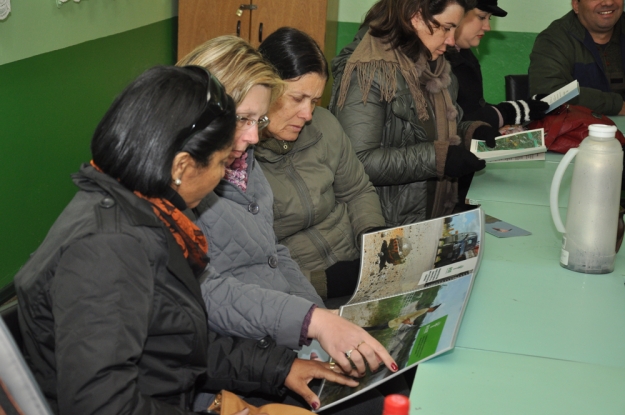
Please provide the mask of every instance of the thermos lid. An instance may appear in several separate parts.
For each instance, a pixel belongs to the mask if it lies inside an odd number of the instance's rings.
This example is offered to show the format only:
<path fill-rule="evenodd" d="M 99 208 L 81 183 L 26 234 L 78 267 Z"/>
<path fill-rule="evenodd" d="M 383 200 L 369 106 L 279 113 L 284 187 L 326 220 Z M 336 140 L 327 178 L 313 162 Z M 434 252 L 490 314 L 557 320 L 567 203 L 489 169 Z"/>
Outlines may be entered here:
<path fill-rule="evenodd" d="M 616 126 L 612 126 L 601 124 L 591 124 L 589 127 L 589 135 L 595 138 L 600 138 L 609 139 L 614 138 L 617 130 Z"/>

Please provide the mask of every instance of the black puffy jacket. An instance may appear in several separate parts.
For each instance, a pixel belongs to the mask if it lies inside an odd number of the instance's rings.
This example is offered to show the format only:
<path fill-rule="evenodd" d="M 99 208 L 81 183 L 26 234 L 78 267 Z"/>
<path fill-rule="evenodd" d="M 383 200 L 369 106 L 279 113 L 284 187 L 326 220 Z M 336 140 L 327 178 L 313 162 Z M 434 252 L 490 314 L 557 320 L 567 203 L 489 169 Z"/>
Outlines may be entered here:
<path fill-rule="evenodd" d="M 72 177 L 80 190 L 61 214 L 38 249 L 14 278 L 19 300 L 19 316 L 26 349 L 26 357 L 40 386 L 55 412 L 61 414 L 186 414 L 200 378 L 206 388 L 279 393 L 294 358 L 293 352 L 264 339 L 259 341 L 219 337 L 208 331 L 205 308 L 197 279 L 170 233 L 153 213 L 150 204 L 137 197 L 113 179 L 88 166 Z"/>

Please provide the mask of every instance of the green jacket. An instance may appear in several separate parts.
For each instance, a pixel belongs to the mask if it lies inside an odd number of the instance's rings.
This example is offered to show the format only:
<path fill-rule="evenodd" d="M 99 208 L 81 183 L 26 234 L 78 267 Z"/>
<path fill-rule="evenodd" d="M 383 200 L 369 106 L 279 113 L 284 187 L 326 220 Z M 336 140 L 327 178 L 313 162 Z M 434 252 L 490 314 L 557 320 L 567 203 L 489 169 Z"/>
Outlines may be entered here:
<path fill-rule="evenodd" d="M 432 104 L 428 101 L 429 120 L 425 122 L 419 120 L 409 88 L 401 73 L 397 73 L 397 86 L 394 98 L 389 102 L 382 101 L 380 91 L 380 75 L 376 73 L 365 105 L 363 102 L 356 71 L 352 72 L 352 77 L 344 106 L 340 111 L 336 104 L 345 65 L 367 31 L 367 27 L 363 27 L 358 32 L 353 42 L 345 47 L 336 58 L 332 59 L 332 71 L 334 79 L 330 109 L 337 117 L 350 139 L 355 150 L 378 194 L 387 226 L 397 226 L 425 220 L 428 203 L 428 180 L 432 191 L 438 176 L 435 150 L 436 130 L 432 109 Z M 459 122 L 462 118 L 462 110 L 456 105 L 458 112 L 458 135 L 465 141 L 470 139 L 474 130 L 479 124 L 474 125 L 470 122 Z M 457 96 L 458 86 L 454 76 L 448 89 L 454 102 Z"/>
<path fill-rule="evenodd" d="M 530 95 L 539 94 L 549 94 L 577 79 L 580 84 L 580 95 L 569 102 L 572 104 L 581 105 L 603 114 L 610 115 L 618 114 L 623 104 L 623 98 L 619 93 L 610 92 L 610 85 L 598 50 L 590 34 L 580 22 L 575 13 L 572 11 L 552 23 L 547 28 L 537 36 L 533 49 L 530 55 L 529 78 Z M 621 59 L 625 59 L 625 16 L 620 19 L 615 28 L 615 33 L 620 41 Z M 622 62 L 625 70 L 625 61 Z"/>
<path fill-rule="evenodd" d="M 296 141 L 285 143 L 271 138 L 257 146 L 255 154 L 274 193 L 274 229 L 279 242 L 288 247 L 292 258 L 298 263 L 304 272 L 325 270 L 336 262 L 357 259 L 360 255 L 360 237 L 366 230 L 385 225 L 377 195 L 355 154 L 347 137 L 335 117 L 324 108 L 316 108 L 311 122 L 304 127 Z M 284 144 L 288 144 L 288 150 L 283 149 Z"/>

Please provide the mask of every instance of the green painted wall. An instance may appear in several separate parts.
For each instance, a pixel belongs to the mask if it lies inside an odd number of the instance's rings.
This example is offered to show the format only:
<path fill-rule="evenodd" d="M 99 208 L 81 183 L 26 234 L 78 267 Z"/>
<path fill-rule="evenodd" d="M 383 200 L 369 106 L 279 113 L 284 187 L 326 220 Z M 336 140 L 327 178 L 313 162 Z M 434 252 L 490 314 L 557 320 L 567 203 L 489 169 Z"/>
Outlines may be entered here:
<path fill-rule="evenodd" d="M 529 56 L 537 33 L 541 31 L 552 21 L 560 17 L 569 11 L 571 7 L 569 2 L 558 0 L 499 0 L 498 4 L 509 13 L 507 17 L 501 18 L 493 17 L 491 21 L 492 31 L 485 36 L 480 45 L 474 52 L 478 58 L 482 67 L 486 100 L 494 104 L 505 100 L 505 91 L 504 76 L 510 74 L 517 74 L 526 73 L 529 65 Z M 339 22 L 337 38 L 337 53 L 347 44 L 351 41 L 367 11 L 377 0 L 341 0 L 339 7 Z"/>
<path fill-rule="evenodd" d="M 178 0 L 83 0 L 79 3 L 69 1 L 58 8 L 55 0 L 12 0 L 11 5 L 12 10 L 6 19 L 0 22 L 0 65 L 86 42 L 115 34 L 121 33 L 171 18 L 177 16 Z"/>
<path fill-rule="evenodd" d="M 4 178 L 0 183 L 0 211 L 3 217 L 2 246 L 0 250 L 0 287 L 11 281 L 15 273 L 42 241 L 49 228 L 76 190 L 70 179 L 70 174 L 76 171 L 82 163 L 90 160 L 89 144 L 91 136 L 98 122 L 117 94 L 133 79 L 146 69 L 154 65 L 175 63 L 175 51 L 177 24 L 175 17 L 163 21 L 114 35 L 90 41 L 56 51 L 42 54 L 0 66 L 0 120 L 0 177 Z"/>
<path fill-rule="evenodd" d="M 571 9 L 571 2 L 568 0 L 498 0 L 498 5 L 508 12 L 508 16 L 504 18 L 493 18 L 492 22 L 493 30 L 538 33 L 548 26 L 549 23 L 561 16 Z M 339 7 L 339 21 L 357 23 L 361 22 L 368 9 L 378 0 L 340 0 Z"/>
<path fill-rule="evenodd" d="M 0 257 L 0 288 L 10 281 L 31 252 L 37 248 L 54 220 L 76 191 L 68 176 L 89 159 L 89 141 L 95 126 L 113 99 L 127 83 L 151 65 L 175 63 L 177 0 L 83 0 L 79 3 L 70 1 L 58 8 L 53 0 L 12 0 L 12 12 L 0 25 L 0 168 L 2 198 L 0 205 L 4 225 Z M 570 9 L 569 1 L 553 0 L 499 0 L 499 4 L 511 13 L 508 18 L 493 19 L 493 30 L 483 41 L 478 51 L 485 79 L 486 99 L 496 102 L 503 100 L 503 74 L 526 72 L 528 57 L 535 35 L 551 21 Z M 340 0 L 337 51 L 350 42 L 363 16 L 375 0 Z"/>

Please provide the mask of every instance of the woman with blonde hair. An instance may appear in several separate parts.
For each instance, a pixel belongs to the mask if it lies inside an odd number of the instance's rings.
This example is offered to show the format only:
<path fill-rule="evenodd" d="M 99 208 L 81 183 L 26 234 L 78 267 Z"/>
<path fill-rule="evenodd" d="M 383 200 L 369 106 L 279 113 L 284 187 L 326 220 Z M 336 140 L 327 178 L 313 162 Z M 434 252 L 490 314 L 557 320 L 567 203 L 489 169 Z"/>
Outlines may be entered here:
<path fill-rule="evenodd" d="M 201 285 L 212 328 L 225 334 L 257 339 L 269 335 L 280 345 L 298 349 L 316 339 L 347 373 L 365 373 L 365 360 L 373 371 L 383 362 L 395 372 L 397 366 L 383 346 L 361 328 L 325 309 L 323 302 L 291 257 L 287 248 L 278 243 L 273 228 L 273 194 L 270 186 L 254 156 L 254 146 L 259 140 L 259 131 L 270 123 L 266 115 L 273 98 L 282 93 L 284 83 L 257 51 L 242 39 L 232 36 L 222 36 L 205 42 L 180 61 L 177 65 L 201 65 L 215 74 L 235 101 L 237 122 L 233 147 L 226 170 L 226 176 L 195 210 L 198 225 L 208 237 L 210 264 L 215 270 Z M 225 278 L 229 280 L 230 291 L 219 290 Z M 358 369 L 352 372 L 352 364 Z M 238 284 L 231 283 L 234 278 Z"/>

